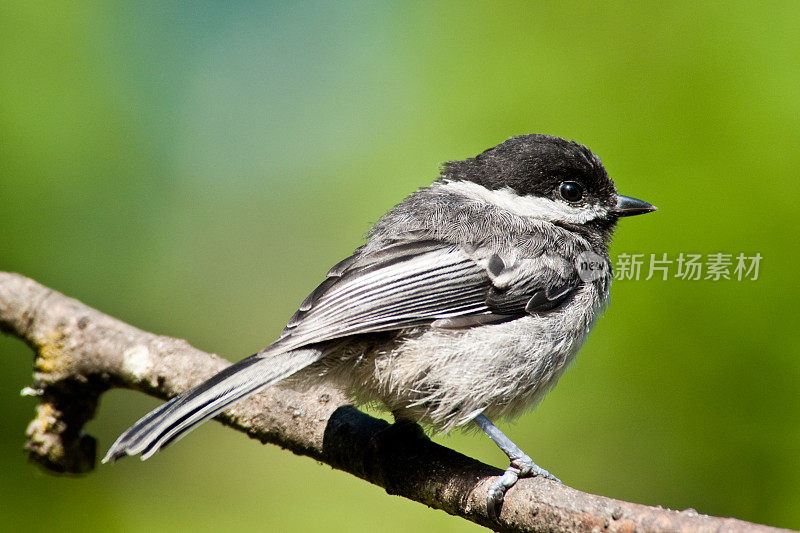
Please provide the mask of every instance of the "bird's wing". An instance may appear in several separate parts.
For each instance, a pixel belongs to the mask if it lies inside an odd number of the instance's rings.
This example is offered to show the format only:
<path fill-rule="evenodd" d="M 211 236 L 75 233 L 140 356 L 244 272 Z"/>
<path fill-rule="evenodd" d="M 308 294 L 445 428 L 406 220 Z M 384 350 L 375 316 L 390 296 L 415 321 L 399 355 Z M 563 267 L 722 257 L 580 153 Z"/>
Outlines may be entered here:
<path fill-rule="evenodd" d="M 370 254 L 359 252 L 332 268 L 327 279 L 304 301 L 283 332 L 275 347 L 284 350 L 351 335 L 399 329 L 425 324 L 453 328 L 510 320 L 531 313 L 548 311 L 562 302 L 578 285 L 578 278 L 564 265 L 543 257 L 513 261 L 482 249 L 470 250 L 432 240 L 399 243 Z"/>

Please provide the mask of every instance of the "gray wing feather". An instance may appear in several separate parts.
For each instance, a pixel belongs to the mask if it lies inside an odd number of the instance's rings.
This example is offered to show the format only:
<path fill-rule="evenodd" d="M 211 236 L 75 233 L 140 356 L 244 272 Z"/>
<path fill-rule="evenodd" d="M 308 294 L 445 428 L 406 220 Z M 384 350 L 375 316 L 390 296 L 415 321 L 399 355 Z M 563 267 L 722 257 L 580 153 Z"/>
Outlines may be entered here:
<path fill-rule="evenodd" d="M 300 346 L 349 335 L 404 328 L 449 317 L 491 312 L 485 300 L 491 284 L 484 268 L 456 246 L 444 247 L 440 243 L 421 246 L 417 242 L 413 247 L 398 245 L 397 249 L 385 251 L 380 259 L 359 263 L 355 260 L 346 269 L 334 271 L 339 275 L 328 279 L 307 299 L 289 323 L 280 341 L 287 347 Z"/>
<path fill-rule="evenodd" d="M 280 341 L 290 348 L 320 342 L 344 336 L 404 328 L 429 323 L 442 328 L 462 328 L 512 320 L 524 315 L 550 311 L 565 301 L 580 284 L 573 267 L 563 260 L 542 257 L 512 260 L 477 249 L 467 251 L 457 246 L 449 246 L 433 240 L 424 240 L 387 246 L 376 253 L 354 256 L 341 262 L 329 272 L 329 277 L 303 303 L 282 334 Z"/>

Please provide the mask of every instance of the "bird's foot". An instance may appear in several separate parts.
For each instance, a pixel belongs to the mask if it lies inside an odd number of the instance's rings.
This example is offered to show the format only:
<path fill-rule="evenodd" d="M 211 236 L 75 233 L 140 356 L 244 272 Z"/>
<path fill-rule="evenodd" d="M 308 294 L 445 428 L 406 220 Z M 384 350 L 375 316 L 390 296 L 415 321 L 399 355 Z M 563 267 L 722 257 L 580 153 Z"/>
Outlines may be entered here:
<path fill-rule="evenodd" d="M 498 478 L 490 485 L 487 495 L 487 511 L 491 519 L 497 520 L 499 516 L 506 491 L 516 484 L 517 480 L 521 477 L 531 477 L 540 476 L 561 483 L 559 479 L 544 469 L 535 464 L 528 455 L 524 455 L 512 459 L 509 468 Z"/>

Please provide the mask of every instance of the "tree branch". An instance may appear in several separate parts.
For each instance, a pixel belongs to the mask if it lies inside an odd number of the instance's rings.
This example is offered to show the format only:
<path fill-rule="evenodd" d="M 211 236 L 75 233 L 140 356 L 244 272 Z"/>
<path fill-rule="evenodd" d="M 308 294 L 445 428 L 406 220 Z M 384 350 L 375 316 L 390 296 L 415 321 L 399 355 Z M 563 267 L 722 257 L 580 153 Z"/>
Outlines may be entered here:
<path fill-rule="evenodd" d="M 493 476 L 502 472 L 430 441 L 416 424 L 390 424 L 364 414 L 349 405 L 345 394 L 322 384 L 302 394 L 282 387 L 273 387 L 233 406 L 216 419 L 265 443 L 272 443 L 343 470 L 384 488 L 390 494 L 400 495 L 500 531 L 732 531 L 763 532 L 780 530 L 733 519 L 704 516 L 692 510 L 680 512 L 630 503 L 585 493 L 541 478 L 522 479 L 507 493 L 498 522 L 492 521 L 486 514 L 485 495 Z M 144 332 L 17 274 L 0 272 L 0 329 L 25 341 L 36 352 L 33 386 L 24 390 L 41 398 L 36 417 L 28 426 L 26 447 L 32 459 L 53 472 L 84 473 L 94 468 L 97 445 L 93 438 L 83 433 L 83 425 L 93 417 L 100 394 L 113 387 L 133 389 L 164 399 L 191 388 L 231 364 L 227 361 L 194 348 L 185 341 Z"/>

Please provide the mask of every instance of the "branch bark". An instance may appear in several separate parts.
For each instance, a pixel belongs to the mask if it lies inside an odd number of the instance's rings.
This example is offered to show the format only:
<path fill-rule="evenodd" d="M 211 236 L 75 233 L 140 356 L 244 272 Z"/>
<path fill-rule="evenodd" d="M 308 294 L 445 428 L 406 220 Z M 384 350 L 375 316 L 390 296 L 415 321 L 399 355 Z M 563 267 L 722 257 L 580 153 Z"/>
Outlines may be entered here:
<path fill-rule="evenodd" d="M 271 443 L 328 464 L 384 488 L 390 494 L 399 495 L 499 531 L 731 531 L 764 532 L 781 530 L 733 519 L 711 517 L 692 510 L 676 511 L 646 506 L 590 494 L 540 478 L 522 479 L 508 492 L 498 521 L 491 521 L 486 512 L 485 495 L 492 478 L 502 471 L 429 441 L 418 426 L 411 424 L 390 424 L 364 414 L 349 405 L 347 396 L 335 389 L 322 385 L 302 393 L 276 386 L 239 403 L 216 418 L 222 423 L 264 443 Z M 164 399 L 183 392 L 228 366 L 230 362 L 192 347 L 186 341 L 147 333 L 17 274 L 0 272 L 0 329 L 25 341 L 35 351 L 34 384 L 25 391 L 41 398 L 36 417 L 28 426 L 26 447 L 31 458 L 49 471 L 80 474 L 92 470 L 96 460 L 96 440 L 83 432 L 83 425 L 93 417 L 101 394 L 112 387 L 133 389 Z"/>

